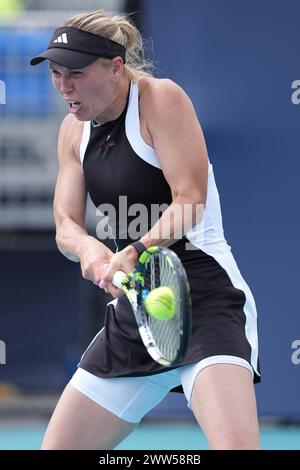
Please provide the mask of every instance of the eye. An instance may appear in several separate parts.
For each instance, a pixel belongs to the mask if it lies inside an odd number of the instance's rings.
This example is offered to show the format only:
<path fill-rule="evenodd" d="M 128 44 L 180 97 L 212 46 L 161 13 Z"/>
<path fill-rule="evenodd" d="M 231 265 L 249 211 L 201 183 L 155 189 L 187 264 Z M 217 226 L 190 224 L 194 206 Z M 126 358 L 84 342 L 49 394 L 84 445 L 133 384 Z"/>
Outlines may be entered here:
<path fill-rule="evenodd" d="M 69 74 L 74 77 L 78 77 L 78 76 L 82 75 L 82 72 L 80 71 L 74 71 Z"/>
<path fill-rule="evenodd" d="M 57 76 L 57 77 L 61 75 L 60 74 L 57 70 L 51 69 L 52 75 Z"/>

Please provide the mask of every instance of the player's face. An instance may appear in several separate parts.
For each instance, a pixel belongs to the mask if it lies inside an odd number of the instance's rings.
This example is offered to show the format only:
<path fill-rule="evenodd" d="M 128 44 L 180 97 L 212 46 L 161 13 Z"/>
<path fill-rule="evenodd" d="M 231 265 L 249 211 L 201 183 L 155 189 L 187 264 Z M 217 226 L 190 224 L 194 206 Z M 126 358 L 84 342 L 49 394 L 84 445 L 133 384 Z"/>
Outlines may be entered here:
<path fill-rule="evenodd" d="M 68 105 L 70 113 L 74 114 L 79 121 L 88 121 L 105 114 L 108 109 L 112 106 L 114 99 L 113 61 L 109 60 L 98 59 L 87 67 L 80 69 L 69 69 L 53 62 L 49 63 L 52 74 L 52 81 L 54 86 L 64 99 Z"/>

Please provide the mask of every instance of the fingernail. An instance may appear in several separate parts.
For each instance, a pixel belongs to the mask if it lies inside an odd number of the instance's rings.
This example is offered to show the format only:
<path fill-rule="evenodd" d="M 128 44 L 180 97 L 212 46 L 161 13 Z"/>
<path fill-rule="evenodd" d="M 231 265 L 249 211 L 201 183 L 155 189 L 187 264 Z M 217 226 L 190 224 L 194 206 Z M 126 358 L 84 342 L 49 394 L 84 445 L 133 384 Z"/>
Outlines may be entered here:
<path fill-rule="evenodd" d="M 107 287 L 105 286 L 107 286 L 105 281 L 101 280 L 99 284 L 99 287 L 103 289 Z"/>

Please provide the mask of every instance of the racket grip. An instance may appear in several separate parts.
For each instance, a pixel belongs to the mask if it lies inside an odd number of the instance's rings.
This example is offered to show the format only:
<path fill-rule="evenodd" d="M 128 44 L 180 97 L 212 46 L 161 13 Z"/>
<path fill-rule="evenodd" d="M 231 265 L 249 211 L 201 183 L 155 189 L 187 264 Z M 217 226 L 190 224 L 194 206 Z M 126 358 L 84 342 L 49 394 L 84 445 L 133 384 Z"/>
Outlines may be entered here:
<path fill-rule="evenodd" d="M 116 271 L 114 275 L 113 276 L 112 282 L 115 287 L 122 289 L 122 281 L 127 277 L 125 273 L 121 271 Z"/>

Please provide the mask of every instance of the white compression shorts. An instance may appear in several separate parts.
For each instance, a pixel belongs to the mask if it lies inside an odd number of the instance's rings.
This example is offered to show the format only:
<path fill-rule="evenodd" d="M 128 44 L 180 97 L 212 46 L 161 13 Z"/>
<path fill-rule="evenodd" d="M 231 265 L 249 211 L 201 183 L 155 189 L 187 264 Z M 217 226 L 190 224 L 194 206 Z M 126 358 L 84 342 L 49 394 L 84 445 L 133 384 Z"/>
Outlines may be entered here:
<path fill-rule="evenodd" d="M 105 378 L 98 377 L 81 368 L 77 369 L 70 382 L 75 388 L 95 402 L 123 420 L 133 423 L 139 423 L 148 412 L 162 401 L 170 390 L 182 384 L 183 389 L 189 406 L 192 409 L 190 400 L 194 384 L 198 373 L 205 368 L 214 364 L 231 364 L 246 367 L 253 375 L 253 370 L 250 364 L 244 359 L 234 356 L 221 355 L 219 356 L 212 356 L 200 361 L 200 362 L 184 366 L 158 374 L 138 377 L 127 377 Z"/>

